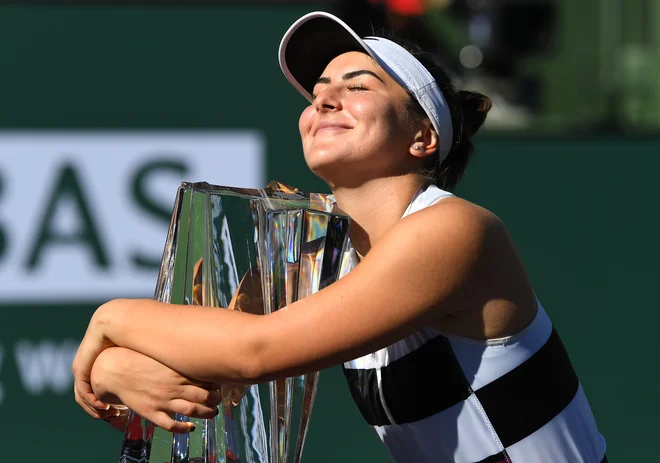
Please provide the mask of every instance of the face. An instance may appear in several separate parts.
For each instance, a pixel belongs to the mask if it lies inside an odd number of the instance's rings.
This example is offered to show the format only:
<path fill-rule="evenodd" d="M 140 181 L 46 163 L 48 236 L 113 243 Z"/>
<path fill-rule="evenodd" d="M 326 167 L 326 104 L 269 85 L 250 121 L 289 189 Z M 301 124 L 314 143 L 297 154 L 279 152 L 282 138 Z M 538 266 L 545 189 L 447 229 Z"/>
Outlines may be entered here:
<path fill-rule="evenodd" d="M 360 182 L 375 177 L 400 174 L 408 168 L 410 146 L 414 142 L 415 128 L 406 105 L 409 97 L 406 91 L 393 79 L 367 54 L 358 52 L 349 52 L 338 56 L 329 63 L 323 72 L 313 90 L 314 103 L 304 110 L 300 118 L 299 125 L 306 162 L 311 170 L 331 185 Z"/>

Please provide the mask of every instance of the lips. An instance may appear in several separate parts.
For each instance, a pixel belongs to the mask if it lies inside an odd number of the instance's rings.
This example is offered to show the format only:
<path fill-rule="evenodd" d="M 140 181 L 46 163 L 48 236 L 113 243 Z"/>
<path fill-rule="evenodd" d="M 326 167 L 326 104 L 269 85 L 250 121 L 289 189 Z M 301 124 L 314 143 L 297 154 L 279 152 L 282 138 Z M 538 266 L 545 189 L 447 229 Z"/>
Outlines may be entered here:
<path fill-rule="evenodd" d="M 328 121 L 321 121 L 313 130 L 311 135 L 315 135 L 320 132 L 327 132 L 343 130 L 349 129 L 353 128 L 349 125 L 344 123 Z"/>

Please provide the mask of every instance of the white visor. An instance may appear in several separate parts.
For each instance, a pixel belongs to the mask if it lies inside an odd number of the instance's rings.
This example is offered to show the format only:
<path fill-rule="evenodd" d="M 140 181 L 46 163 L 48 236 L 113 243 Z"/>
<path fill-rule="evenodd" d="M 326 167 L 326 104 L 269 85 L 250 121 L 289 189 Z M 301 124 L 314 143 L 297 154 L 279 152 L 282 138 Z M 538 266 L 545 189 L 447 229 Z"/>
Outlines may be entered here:
<path fill-rule="evenodd" d="M 434 78 L 424 66 L 410 53 L 399 45 L 387 39 L 378 37 L 366 37 L 362 39 L 346 24 L 338 18 L 326 12 L 314 12 L 301 17 L 291 26 L 282 39 L 279 51 L 279 60 L 281 68 L 286 77 L 303 96 L 311 102 L 313 88 L 328 63 L 339 54 L 351 51 L 365 51 L 393 78 L 416 99 L 431 121 L 438 135 L 440 147 L 438 151 L 440 163 L 446 158 L 452 146 L 453 132 L 450 112 L 445 99 Z"/>

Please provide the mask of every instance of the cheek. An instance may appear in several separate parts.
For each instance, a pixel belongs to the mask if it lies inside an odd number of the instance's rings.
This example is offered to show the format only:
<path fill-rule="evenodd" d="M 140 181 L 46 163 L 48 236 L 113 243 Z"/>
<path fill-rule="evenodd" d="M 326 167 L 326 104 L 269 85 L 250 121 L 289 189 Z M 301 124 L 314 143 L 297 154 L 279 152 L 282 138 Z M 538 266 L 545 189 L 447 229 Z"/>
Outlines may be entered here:
<path fill-rule="evenodd" d="M 345 107 L 355 119 L 367 122 L 370 124 L 377 123 L 385 120 L 390 121 L 392 115 L 396 113 L 396 108 L 387 101 L 382 101 L 382 99 L 373 98 L 369 95 L 363 95 L 365 96 L 356 97 L 345 104 Z"/>
<path fill-rule="evenodd" d="M 371 119 L 380 109 L 377 104 L 365 97 L 354 97 L 353 99 L 345 103 L 345 108 L 352 118 L 359 121 L 361 120 L 366 121 Z"/>
<path fill-rule="evenodd" d="M 362 121 L 363 135 L 370 137 L 377 137 L 386 143 L 389 143 L 389 139 L 399 133 L 400 120 L 401 118 L 398 109 L 392 105 L 386 104 L 376 104 L 372 101 L 364 101 L 356 100 L 351 107 L 351 112 L 357 120 Z M 372 138 L 369 142 L 373 142 Z"/>
<path fill-rule="evenodd" d="M 315 114 L 315 109 L 313 105 L 310 105 L 302 112 L 299 121 L 299 130 L 302 136 L 304 136 L 310 132 L 313 122 L 313 118 Z"/>

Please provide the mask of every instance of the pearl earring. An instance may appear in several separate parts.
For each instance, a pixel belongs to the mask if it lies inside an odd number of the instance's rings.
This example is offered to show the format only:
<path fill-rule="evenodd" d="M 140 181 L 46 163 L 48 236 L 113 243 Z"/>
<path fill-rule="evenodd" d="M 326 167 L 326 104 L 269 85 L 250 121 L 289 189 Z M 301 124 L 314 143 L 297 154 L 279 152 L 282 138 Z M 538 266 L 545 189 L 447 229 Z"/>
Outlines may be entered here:
<path fill-rule="evenodd" d="M 421 151 L 423 152 L 425 149 L 423 146 L 416 144 L 414 144 L 413 147 L 414 150 Z"/>

